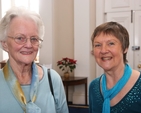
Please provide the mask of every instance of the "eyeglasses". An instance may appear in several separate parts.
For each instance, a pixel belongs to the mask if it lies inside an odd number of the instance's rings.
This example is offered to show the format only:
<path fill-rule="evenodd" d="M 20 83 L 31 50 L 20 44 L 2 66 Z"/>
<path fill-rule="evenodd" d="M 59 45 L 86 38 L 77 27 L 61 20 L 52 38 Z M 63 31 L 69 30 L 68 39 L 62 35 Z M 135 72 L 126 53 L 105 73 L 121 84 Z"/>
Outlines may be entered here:
<path fill-rule="evenodd" d="M 21 34 L 16 35 L 15 37 L 9 36 L 7 37 L 14 39 L 14 40 L 17 44 L 22 45 L 26 43 L 27 41 L 27 39 L 30 39 L 30 41 L 33 45 L 38 46 L 42 43 L 43 40 L 41 39 L 37 36 L 32 36 L 29 38 L 26 38 L 26 36 Z"/>

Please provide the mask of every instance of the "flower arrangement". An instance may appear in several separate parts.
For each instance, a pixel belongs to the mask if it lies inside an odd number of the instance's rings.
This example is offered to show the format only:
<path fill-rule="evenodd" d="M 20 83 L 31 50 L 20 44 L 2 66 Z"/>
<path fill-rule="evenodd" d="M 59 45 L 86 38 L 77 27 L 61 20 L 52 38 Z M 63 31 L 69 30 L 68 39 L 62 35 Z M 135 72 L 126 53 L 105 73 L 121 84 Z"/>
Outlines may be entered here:
<path fill-rule="evenodd" d="M 71 72 L 76 68 L 76 64 L 77 60 L 72 59 L 65 57 L 67 58 L 61 58 L 63 59 L 57 62 L 57 66 L 59 66 L 59 68 L 63 71 L 67 72 Z"/>

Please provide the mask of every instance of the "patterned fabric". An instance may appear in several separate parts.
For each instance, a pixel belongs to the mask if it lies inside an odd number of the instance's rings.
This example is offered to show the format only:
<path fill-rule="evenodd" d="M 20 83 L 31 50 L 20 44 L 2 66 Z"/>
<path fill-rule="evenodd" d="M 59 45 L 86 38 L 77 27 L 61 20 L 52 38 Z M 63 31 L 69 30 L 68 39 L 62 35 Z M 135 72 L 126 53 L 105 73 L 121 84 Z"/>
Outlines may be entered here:
<path fill-rule="evenodd" d="M 110 108 L 110 113 L 141 113 L 141 73 L 140 76 L 134 85 L 126 95 L 115 105 L 111 107 Z M 99 77 L 97 78 L 90 83 L 89 90 L 89 113 L 102 113 L 102 109 L 104 100 L 100 90 L 100 81 L 101 77 Z"/>
<path fill-rule="evenodd" d="M 131 75 L 132 71 L 131 67 L 127 64 L 125 66 L 124 73 L 120 80 L 110 89 L 107 89 L 106 84 L 107 84 L 106 81 L 106 76 L 104 73 L 102 76 L 102 86 L 101 84 L 102 88 L 102 91 L 104 99 L 103 106 L 103 108 L 102 113 L 110 113 L 110 100 L 112 100 L 121 90 L 125 85 L 129 79 Z"/>
<path fill-rule="evenodd" d="M 34 103 L 36 99 L 37 90 L 39 83 L 39 79 L 36 65 L 33 61 L 32 68 L 32 78 L 30 88 L 30 99 L 29 103 L 27 102 L 23 91 L 20 85 L 20 84 L 17 79 L 15 75 L 14 74 L 14 73 L 9 64 L 9 60 L 3 69 L 4 76 L 7 83 L 10 89 L 14 96 L 17 100 L 25 113 L 41 113 L 41 109 L 36 105 Z"/>
<path fill-rule="evenodd" d="M 41 109 L 41 113 L 68 113 L 68 108 L 67 104 L 66 99 L 64 88 L 60 75 L 54 70 L 52 69 L 50 70 L 52 79 L 53 89 L 54 87 L 55 101 L 50 90 L 50 88 L 48 80 L 47 69 L 45 66 L 41 66 L 43 70 L 43 77 L 39 82 L 38 90 L 35 102 L 34 103 Z M 3 73 L 3 69 L 0 69 L 0 113 L 23 113 L 23 110 L 19 103 L 9 88 L 9 86 L 8 86 Z M 21 87 L 24 93 L 25 98 L 26 96 L 26 101 L 29 102 L 30 102 L 30 85 L 21 85 Z M 30 106 L 31 105 L 27 106 L 30 107 Z M 34 110 L 33 112 L 35 113 Z"/>

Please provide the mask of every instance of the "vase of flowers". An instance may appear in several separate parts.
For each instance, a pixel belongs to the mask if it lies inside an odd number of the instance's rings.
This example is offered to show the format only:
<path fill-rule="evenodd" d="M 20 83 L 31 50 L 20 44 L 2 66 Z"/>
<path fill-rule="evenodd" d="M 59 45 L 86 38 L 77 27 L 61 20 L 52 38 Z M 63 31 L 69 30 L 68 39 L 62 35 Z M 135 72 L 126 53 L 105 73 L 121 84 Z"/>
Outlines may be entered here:
<path fill-rule="evenodd" d="M 65 57 L 67 58 L 63 58 L 57 62 L 57 66 L 59 66 L 59 70 L 60 68 L 63 72 L 64 70 L 64 77 L 67 78 L 69 77 L 69 73 L 72 72 L 73 72 L 73 71 L 76 67 L 76 62 L 78 61 L 70 58 Z"/>

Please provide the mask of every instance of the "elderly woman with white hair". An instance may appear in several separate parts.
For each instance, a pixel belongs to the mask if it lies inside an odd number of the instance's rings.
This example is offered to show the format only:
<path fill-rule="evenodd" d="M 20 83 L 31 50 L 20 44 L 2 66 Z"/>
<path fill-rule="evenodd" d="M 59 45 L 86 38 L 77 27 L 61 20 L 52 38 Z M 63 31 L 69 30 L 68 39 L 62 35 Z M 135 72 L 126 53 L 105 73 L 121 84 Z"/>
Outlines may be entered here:
<path fill-rule="evenodd" d="M 52 94 L 50 87 L 48 76 L 48 72 L 47 68 L 41 65 L 37 65 L 34 61 L 43 40 L 44 30 L 44 26 L 40 17 L 38 14 L 29 10 L 22 8 L 15 7 L 8 10 L 5 16 L 1 19 L 0 26 L 0 40 L 2 49 L 5 50 L 8 54 L 9 58 L 6 64 L 0 71 L 0 113 L 68 113 L 68 108 L 66 100 L 66 98 L 62 81 L 59 75 L 55 70 L 51 69 L 50 68 L 51 80 L 53 88 L 54 96 Z"/>

